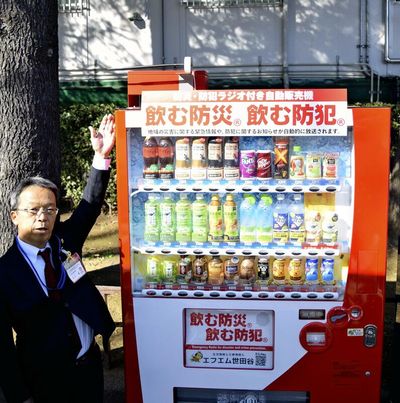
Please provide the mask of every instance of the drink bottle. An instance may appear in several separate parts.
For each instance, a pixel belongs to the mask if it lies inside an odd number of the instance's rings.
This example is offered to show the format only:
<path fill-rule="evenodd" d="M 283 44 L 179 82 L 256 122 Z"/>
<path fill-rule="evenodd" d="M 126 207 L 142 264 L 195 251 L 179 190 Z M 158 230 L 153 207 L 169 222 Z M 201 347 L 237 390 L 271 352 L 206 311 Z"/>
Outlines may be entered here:
<path fill-rule="evenodd" d="M 208 206 L 206 202 L 202 193 L 196 193 L 196 200 L 192 204 L 192 241 L 195 242 L 202 243 L 207 242 L 208 238 Z"/>
<path fill-rule="evenodd" d="M 221 180 L 223 177 L 223 141 L 221 137 L 210 137 L 208 144 L 208 161 L 207 178 L 213 180 Z"/>
<path fill-rule="evenodd" d="M 240 175 L 239 168 L 239 137 L 226 137 L 224 145 L 224 156 L 223 160 L 224 160 L 223 164 L 224 172 L 224 179 L 231 180 L 235 180 L 239 179 Z"/>
<path fill-rule="evenodd" d="M 151 256 L 147 258 L 146 267 L 146 281 L 149 283 L 153 285 L 157 283 L 161 282 L 161 264 L 160 259 L 156 256 Z"/>
<path fill-rule="evenodd" d="M 274 179 L 287 179 L 289 174 L 289 143 L 287 138 L 276 138 L 274 146 Z"/>
<path fill-rule="evenodd" d="M 224 267 L 222 259 L 218 256 L 213 256 L 211 260 L 209 261 L 208 266 L 208 282 L 213 285 L 222 285 L 224 281 Z"/>
<path fill-rule="evenodd" d="M 240 241 L 244 243 L 249 244 L 256 242 L 256 199 L 254 195 L 250 194 L 244 194 L 243 199 L 240 205 Z"/>
<path fill-rule="evenodd" d="M 182 284 L 186 284 L 190 282 L 192 279 L 192 263 L 190 257 L 187 255 L 181 255 L 178 264 L 178 272 L 177 279 L 178 283 Z"/>
<path fill-rule="evenodd" d="M 142 149 L 144 164 L 143 177 L 147 179 L 155 179 L 159 177 L 159 172 L 158 149 L 158 145 L 157 140 L 153 137 L 146 137 L 143 143 L 143 147 Z"/>
<path fill-rule="evenodd" d="M 301 146 L 297 145 L 294 145 L 292 154 L 290 157 L 289 171 L 289 175 L 290 179 L 304 179 L 305 177 L 305 161 L 304 156 L 301 151 Z"/>
<path fill-rule="evenodd" d="M 161 264 L 162 275 L 162 279 L 164 284 L 172 284 L 176 282 L 177 276 L 177 263 L 176 258 L 175 258 L 171 256 L 166 256 L 168 257 L 163 257 Z"/>
<path fill-rule="evenodd" d="M 190 164 L 191 159 L 190 152 L 190 139 L 186 137 L 187 138 L 181 138 L 176 140 L 175 145 L 175 178 L 185 180 L 190 178 Z"/>
<path fill-rule="evenodd" d="M 211 242 L 219 242 L 223 240 L 223 220 L 222 205 L 219 197 L 217 194 L 213 194 L 210 203 L 208 207 L 208 219 L 209 225 L 208 240 Z"/>
<path fill-rule="evenodd" d="M 277 201 L 274 209 L 273 216 L 273 242 L 274 242 L 280 245 L 285 245 L 288 241 L 288 208 L 284 194 L 277 194 Z"/>
<path fill-rule="evenodd" d="M 293 201 L 289 207 L 289 242 L 295 245 L 301 245 L 305 240 L 305 224 L 304 205 L 302 197 L 300 194 L 294 194 L 293 197 Z"/>
<path fill-rule="evenodd" d="M 205 137 L 201 137 L 193 139 L 192 143 L 191 152 L 192 159 L 191 160 L 191 178 L 197 180 L 203 180 L 207 178 L 207 141 Z"/>
<path fill-rule="evenodd" d="M 177 202 L 175 207 L 176 213 L 176 241 L 184 244 L 191 241 L 192 229 L 192 214 L 191 203 L 186 193 L 181 193 L 180 198 Z"/>
<path fill-rule="evenodd" d="M 158 199 L 156 195 L 152 193 L 150 193 L 144 207 L 145 212 L 144 235 L 144 241 L 152 243 L 156 242 L 160 240 L 160 210 L 159 203 Z"/>
<path fill-rule="evenodd" d="M 193 278 L 195 283 L 199 285 L 203 284 L 207 281 L 208 275 L 208 268 L 207 261 L 205 257 L 206 256 L 200 255 L 202 256 L 197 256 L 193 263 Z"/>
<path fill-rule="evenodd" d="M 160 240 L 169 243 L 175 241 L 176 223 L 176 218 L 175 203 L 171 195 L 166 193 L 160 203 Z"/>
<path fill-rule="evenodd" d="M 272 242 L 273 213 L 272 205 L 273 201 L 271 196 L 267 194 L 262 194 L 259 201 L 257 205 L 257 209 L 256 213 L 257 219 L 257 228 L 256 226 L 257 241 L 261 244 L 267 244 Z"/>
<path fill-rule="evenodd" d="M 174 176 L 174 147 L 170 138 L 166 137 L 162 137 L 159 141 L 158 147 L 159 167 L 159 175 L 161 179 L 172 179 Z"/>
<path fill-rule="evenodd" d="M 223 207 L 224 225 L 224 240 L 228 242 L 237 242 L 239 239 L 238 216 L 237 211 L 237 207 L 236 203 L 232 194 L 227 194 L 225 203 Z"/>

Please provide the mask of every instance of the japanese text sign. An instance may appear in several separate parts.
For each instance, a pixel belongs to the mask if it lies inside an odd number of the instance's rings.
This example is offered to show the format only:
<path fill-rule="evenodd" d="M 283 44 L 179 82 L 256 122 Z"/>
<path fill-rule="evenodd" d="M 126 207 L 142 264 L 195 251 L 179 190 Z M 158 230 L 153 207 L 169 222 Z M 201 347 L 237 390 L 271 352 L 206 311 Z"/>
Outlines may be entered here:
<path fill-rule="evenodd" d="M 347 126 L 352 125 L 352 116 L 351 111 L 347 109 L 347 89 L 302 89 L 296 90 L 282 89 L 280 90 L 212 90 L 190 91 L 148 91 L 142 93 L 142 111 L 145 117 L 141 133 L 145 136 L 286 136 L 347 136 Z"/>
<path fill-rule="evenodd" d="M 185 366 L 190 367 L 244 369 L 273 369 L 273 338 L 274 316 L 273 311 L 257 310 L 231 310 L 185 309 Z"/>

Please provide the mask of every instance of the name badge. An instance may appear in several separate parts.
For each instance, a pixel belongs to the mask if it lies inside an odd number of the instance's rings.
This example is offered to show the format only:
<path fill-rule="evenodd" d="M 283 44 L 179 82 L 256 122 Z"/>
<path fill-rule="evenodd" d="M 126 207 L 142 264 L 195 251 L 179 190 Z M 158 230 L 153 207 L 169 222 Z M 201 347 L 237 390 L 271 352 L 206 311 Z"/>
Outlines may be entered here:
<path fill-rule="evenodd" d="M 86 271 L 81 261 L 80 256 L 76 253 L 73 254 L 67 257 L 63 264 L 67 274 L 70 279 L 74 284 L 86 274 Z"/>

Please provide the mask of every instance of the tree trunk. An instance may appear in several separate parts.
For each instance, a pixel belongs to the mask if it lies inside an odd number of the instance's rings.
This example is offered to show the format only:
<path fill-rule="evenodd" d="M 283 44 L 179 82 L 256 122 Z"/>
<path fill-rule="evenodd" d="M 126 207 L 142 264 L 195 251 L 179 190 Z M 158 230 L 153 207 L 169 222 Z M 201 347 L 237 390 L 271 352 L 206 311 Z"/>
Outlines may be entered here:
<path fill-rule="evenodd" d="M 57 0 L 0 0 L 0 224 L 1 228 L 0 247 L 1 256 L 12 242 L 14 232 L 10 219 L 9 199 L 10 193 L 21 179 L 31 176 L 40 175 L 52 180 L 59 186 L 60 178 L 59 117 L 58 98 L 58 11 Z"/>

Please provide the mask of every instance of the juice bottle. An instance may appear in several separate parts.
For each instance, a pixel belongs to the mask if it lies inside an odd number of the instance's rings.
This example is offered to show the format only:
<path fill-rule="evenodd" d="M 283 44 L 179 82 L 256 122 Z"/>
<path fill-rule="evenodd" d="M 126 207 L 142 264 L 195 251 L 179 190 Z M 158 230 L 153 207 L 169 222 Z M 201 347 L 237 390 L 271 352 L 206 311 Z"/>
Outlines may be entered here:
<path fill-rule="evenodd" d="M 175 178 L 185 180 L 190 178 L 190 141 L 187 137 L 185 138 L 177 139 L 175 143 Z"/>
<path fill-rule="evenodd" d="M 306 177 L 309 179 L 320 179 L 322 174 L 321 169 L 321 154 L 314 152 L 307 154 L 306 159 L 305 168 L 306 166 Z"/>
<path fill-rule="evenodd" d="M 144 241 L 147 242 L 152 243 L 156 242 L 160 240 L 160 210 L 159 203 L 158 199 L 154 193 L 149 193 L 148 199 L 145 203 L 144 208 L 145 212 L 144 235 Z"/>
<path fill-rule="evenodd" d="M 288 241 L 288 208 L 284 194 L 277 194 L 277 200 L 276 205 L 273 214 L 273 242 L 274 242 L 280 245 L 285 245 Z"/>
<path fill-rule="evenodd" d="M 159 177 L 162 179 L 172 179 L 174 176 L 174 147 L 170 138 L 166 137 L 162 137 L 159 141 L 158 147 L 159 167 Z"/>
<path fill-rule="evenodd" d="M 191 204 L 186 193 L 181 193 L 180 198 L 177 202 L 175 207 L 176 211 L 176 241 L 184 244 L 191 241 L 192 229 L 192 215 Z"/>
<path fill-rule="evenodd" d="M 243 199 L 240 205 L 240 241 L 246 244 L 250 244 L 256 242 L 256 199 L 254 195 L 250 194 L 244 194 Z"/>
<path fill-rule="evenodd" d="M 218 256 L 213 256 L 211 260 L 208 263 L 208 282 L 212 285 L 222 285 L 224 281 L 224 267 L 222 259 Z"/>
<path fill-rule="evenodd" d="M 191 178 L 197 180 L 203 180 L 207 178 L 207 141 L 205 137 L 201 137 L 193 139 L 192 143 L 191 152 L 192 159 L 191 160 Z"/>
<path fill-rule="evenodd" d="M 176 220 L 175 203 L 170 194 L 165 194 L 160 204 L 160 240 L 164 242 L 169 243 L 175 241 L 176 225 Z"/>
<path fill-rule="evenodd" d="M 237 206 L 232 194 L 227 194 L 223 209 L 224 223 L 224 240 L 228 242 L 236 242 L 239 240 L 238 217 L 237 210 Z"/>
<path fill-rule="evenodd" d="M 297 145 L 296 144 L 293 148 L 293 152 L 291 156 L 290 155 L 290 159 L 289 170 L 290 168 L 289 175 L 290 179 L 304 179 L 305 177 L 305 162 L 304 157 L 301 151 L 301 146 Z"/>
<path fill-rule="evenodd" d="M 305 224 L 304 209 L 304 205 L 301 194 L 295 194 L 293 197 L 293 201 L 289 207 L 289 242 L 295 245 L 301 245 L 305 240 Z"/>
<path fill-rule="evenodd" d="M 196 200 L 192 204 L 192 241 L 195 242 L 202 243 L 207 242 L 208 238 L 208 206 L 206 202 L 202 193 L 196 193 Z"/>
<path fill-rule="evenodd" d="M 224 145 L 224 156 L 223 161 L 224 175 L 224 179 L 231 180 L 235 180 L 239 179 L 240 175 L 239 164 L 239 137 L 226 137 Z"/>
<path fill-rule="evenodd" d="M 158 149 L 158 145 L 157 140 L 153 137 L 146 137 L 144 141 L 142 150 L 143 154 L 144 166 L 143 177 L 147 179 L 155 179 L 159 177 L 159 170 Z"/>
<path fill-rule="evenodd" d="M 263 194 L 260 196 L 260 200 L 257 205 L 256 215 L 257 219 L 256 231 L 257 237 L 257 242 L 263 245 L 272 242 L 273 213 L 272 205 L 273 201 L 271 196 L 267 194 Z"/>
<path fill-rule="evenodd" d="M 209 227 L 208 240 L 211 242 L 219 242 L 223 240 L 223 220 L 222 207 L 220 199 L 218 195 L 214 194 L 211 199 L 211 201 L 208 207 L 208 215 Z"/>
<path fill-rule="evenodd" d="M 223 141 L 221 137 L 210 137 L 208 144 L 208 161 L 207 178 L 211 180 L 221 180 L 223 177 Z"/>

